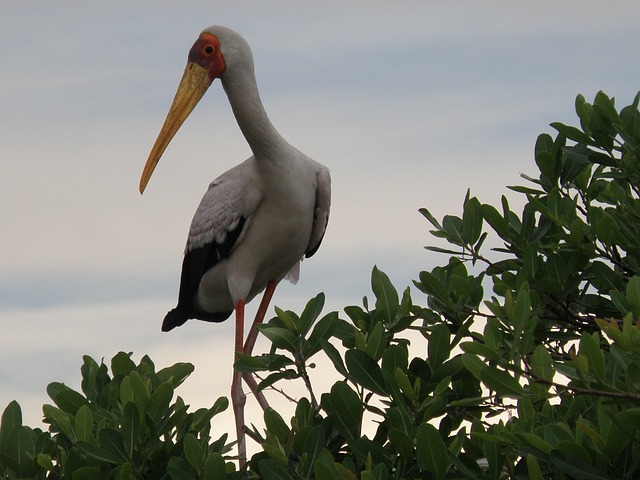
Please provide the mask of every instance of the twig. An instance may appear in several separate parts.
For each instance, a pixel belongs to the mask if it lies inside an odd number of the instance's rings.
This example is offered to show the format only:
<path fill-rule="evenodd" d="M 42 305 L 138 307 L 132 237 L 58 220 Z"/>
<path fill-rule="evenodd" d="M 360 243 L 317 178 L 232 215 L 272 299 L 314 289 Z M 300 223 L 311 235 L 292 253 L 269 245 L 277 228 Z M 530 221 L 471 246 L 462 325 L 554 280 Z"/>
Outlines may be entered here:
<path fill-rule="evenodd" d="M 286 398 L 289 401 L 293 403 L 297 403 L 297 400 L 287 394 L 283 390 L 272 385 L 267 388 L 276 392 L 280 394 Z M 257 375 L 255 375 L 258 379 L 263 380 L 263 378 L 256 374 Z"/>
<path fill-rule="evenodd" d="M 525 370 L 523 373 L 539 383 L 553 387 L 559 390 L 568 390 L 576 394 L 583 395 L 592 395 L 625 400 L 640 401 L 640 395 L 627 392 L 611 391 L 607 391 L 561 384 L 543 378 L 532 371 L 525 361 Z"/>
<path fill-rule="evenodd" d="M 296 362 L 299 372 L 310 395 L 311 399 L 311 405 L 314 412 L 318 411 L 318 405 L 317 400 L 313 391 L 312 385 L 308 374 L 306 369 L 306 365 L 304 359 L 300 358 L 296 354 Z"/>

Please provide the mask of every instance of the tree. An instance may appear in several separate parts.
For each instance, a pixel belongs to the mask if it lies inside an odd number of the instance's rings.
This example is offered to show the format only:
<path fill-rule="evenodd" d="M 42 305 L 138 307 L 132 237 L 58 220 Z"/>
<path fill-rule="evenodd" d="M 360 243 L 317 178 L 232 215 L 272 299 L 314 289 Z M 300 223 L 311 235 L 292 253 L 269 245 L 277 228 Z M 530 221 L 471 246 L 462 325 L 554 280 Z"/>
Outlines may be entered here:
<path fill-rule="evenodd" d="M 400 295 L 383 272 L 374 267 L 371 278 L 374 302 L 344 308 L 344 318 L 335 311 L 322 316 L 324 295 L 311 299 L 301 314 L 281 310 L 260 329 L 272 344 L 269 353 L 241 357 L 235 367 L 262 375 L 261 387 L 287 390 L 287 380 L 303 381 L 308 390 L 288 422 L 275 409 L 264 412 L 265 431 L 250 433 L 264 448 L 252 457 L 246 470 L 235 472 L 224 436 L 212 442 L 208 422 L 228 403 L 220 398 L 212 408 L 189 413 L 180 397 L 171 405 L 173 391 L 191 370 L 184 363 L 157 372 L 145 356 L 137 367 L 127 354 L 118 354 L 112 362 L 112 377 L 105 367 L 85 357 L 82 395 L 56 383 L 47 389 L 56 406 L 44 406 L 45 420 L 52 425 L 47 433 L 21 425 L 18 405 L 12 402 L 5 411 L 0 428 L 0 471 L 8 478 L 154 478 L 163 471 L 172 479 L 265 478 L 423 479 L 576 478 L 638 478 L 640 467 L 640 95 L 618 113 L 613 100 L 600 91 L 591 105 L 581 95 L 575 100 L 580 127 L 552 123 L 557 135 L 540 134 L 534 147 L 538 176 L 510 189 L 527 200 L 521 214 L 512 211 L 505 196 L 499 209 L 466 193 L 461 216 L 447 215 L 440 222 L 426 209 L 421 210 L 441 244 L 426 248 L 449 256 L 447 263 L 419 274 L 414 286 L 426 295 L 426 305 L 414 303 L 408 287 Z M 339 378 L 328 392 L 315 392 L 307 371 L 316 354 L 328 356 Z M 415 355 L 409 345 L 417 334 L 424 336 L 426 354 Z M 376 426 L 372 439 L 363 432 L 363 419 L 373 417 Z"/>

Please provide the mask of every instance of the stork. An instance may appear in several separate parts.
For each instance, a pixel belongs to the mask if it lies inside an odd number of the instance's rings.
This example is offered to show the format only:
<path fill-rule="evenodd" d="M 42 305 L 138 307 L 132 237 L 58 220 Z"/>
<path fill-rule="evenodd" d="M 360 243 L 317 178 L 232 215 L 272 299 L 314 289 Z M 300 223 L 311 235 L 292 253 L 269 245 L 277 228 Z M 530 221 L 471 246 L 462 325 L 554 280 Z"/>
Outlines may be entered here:
<path fill-rule="evenodd" d="M 220 79 L 238 124 L 253 153 L 248 159 L 224 173 L 210 184 L 192 220 L 184 253 L 177 306 L 166 314 L 161 329 L 167 331 L 182 325 L 190 319 L 218 322 L 225 321 L 235 310 L 235 359 L 241 353 L 250 354 L 256 341 L 257 327 L 263 320 L 277 284 L 285 277 L 295 283 L 298 279 L 301 259 L 314 254 L 322 241 L 328 220 L 330 205 L 330 174 L 326 167 L 306 156 L 287 142 L 270 122 L 259 96 L 250 46 L 242 36 L 226 27 L 212 25 L 201 33 L 189 52 L 187 64 L 168 114 L 143 170 L 140 182 L 140 193 L 144 190 L 162 154 L 182 124 L 216 78 Z M 264 409 L 267 405 L 252 375 L 239 373 L 234 367 L 231 394 L 236 425 L 239 463 L 241 467 L 246 463 L 246 449 L 244 419 L 245 395 L 242 388 L 242 379 L 246 382 Z M 246 339 L 244 339 L 244 306 L 263 290 L 264 294 Z"/>

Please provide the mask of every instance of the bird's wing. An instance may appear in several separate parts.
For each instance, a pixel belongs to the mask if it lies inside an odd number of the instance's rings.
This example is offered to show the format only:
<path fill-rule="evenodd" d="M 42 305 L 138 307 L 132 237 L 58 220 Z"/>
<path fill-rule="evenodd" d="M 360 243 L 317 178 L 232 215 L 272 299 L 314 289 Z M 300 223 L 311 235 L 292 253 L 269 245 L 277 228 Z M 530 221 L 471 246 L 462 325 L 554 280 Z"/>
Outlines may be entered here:
<path fill-rule="evenodd" d="M 162 330 L 173 328 L 182 324 L 189 318 L 197 318 L 209 321 L 224 321 L 232 312 L 223 312 L 210 314 L 196 310 L 193 305 L 193 300 L 198 290 L 202 276 L 219 262 L 228 257 L 233 249 L 242 239 L 250 220 L 262 197 L 262 190 L 252 174 L 251 162 L 247 161 L 226 172 L 211 183 L 196 211 L 192 221 L 184 254 L 177 307 L 168 314 Z M 171 325 L 167 324 L 170 318 Z"/>
<path fill-rule="evenodd" d="M 331 199 L 331 182 L 329 170 L 325 167 L 320 165 L 316 174 L 316 193 L 313 224 L 310 240 L 305 253 L 306 258 L 311 257 L 318 249 L 324 236 L 328 222 Z"/>
<path fill-rule="evenodd" d="M 251 194 L 248 186 L 249 180 L 234 169 L 227 172 L 212 182 L 197 209 L 190 227 L 185 253 L 204 247 L 214 248 L 218 260 L 226 258 L 238 240 L 243 228 L 244 221 L 251 215 L 259 202 L 247 202 Z"/>

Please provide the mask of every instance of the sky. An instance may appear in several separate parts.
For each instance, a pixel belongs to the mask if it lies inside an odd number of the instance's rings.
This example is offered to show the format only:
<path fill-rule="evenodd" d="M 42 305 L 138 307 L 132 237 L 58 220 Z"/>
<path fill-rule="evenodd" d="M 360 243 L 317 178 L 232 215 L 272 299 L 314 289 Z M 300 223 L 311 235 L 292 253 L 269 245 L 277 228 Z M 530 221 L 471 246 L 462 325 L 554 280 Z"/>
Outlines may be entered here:
<path fill-rule="evenodd" d="M 591 101 L 599 89 L 616 98 L 618 106 L 628 105 L 640 89 L 638 57 L 640 5 L 633 1 L 606 2 L 510 1 L 299 2 L 292 0 L 216 2 L 123 1 L 95 2 L 37 0 L 3 3 L 0 26 L 0 410 L 14 398 L 22 406 L 25 423 L 38 427 L 47 384 L 58 380 L 78 389 L 83 354 L 108 361 L 119 351 L 133 352 L 135 362 L 147 353 L 159 368 L 178 362 L 192 362 L 197 370 L 177 392 L 194 408 L 212 405 L 217 397 L 228 394 L 231 380 L 233 321 L 215 325 L 193 321 L 167 334 L 159 330 L 164 314 L 175 305 L 184 244 L 191 218 L 210 180 L 250 155 L 219 82 L 215 82 L 167 149 L 143 196 L 138 193 L 139 175 L 172 101 L 189 49 L 203 28 L 221 23 L 243 34 L 252 47 L 261 97 L 273 123 L 288 141 L 332 171 L 332 211 L 328 230 L 319 253 L 303 263 L 299 284 L 281 283 L 273 301 L 280 308 L 300 312 L 308 299 L 323 291 L 326 296 L 326 312 L 361 303 L 370 293 L 370 273 L 375 264 L 403 291 L 420 273 L 448 261 L 422 247 L 436 243 L 418 209 L 425 206 L 437 217 L 460 213 L 467 188 L 484 203 L 497 204 L 504 194 L 515 207 L 523 202 L 505 186 L 524 183 L 519 174 L 536 174 L 532 150 L 538 133 L 553 133 L 549 122 L 576 123 L 574 100 L 579 92 Z M 232 432 L 232 415 L 226 412 L 212 433 Z M 332 381 L 319 366 L 312 375 L 320 389 Z M 250 402 L 248 421 L 260 425 L 260 414 Z M 424 296 L 413 290 L 414 302 L 425 302 Z M 248 317 L 256 310 L 255 302 L 248 307 Z M 267 396 L 278 406 L 282 397 Z"/>

